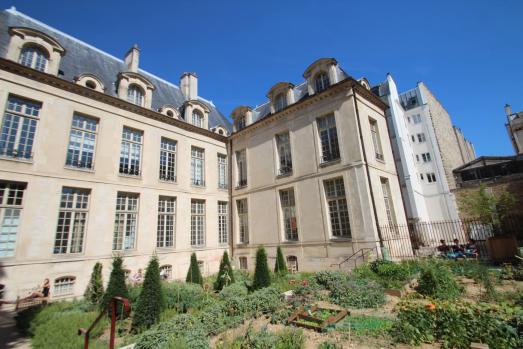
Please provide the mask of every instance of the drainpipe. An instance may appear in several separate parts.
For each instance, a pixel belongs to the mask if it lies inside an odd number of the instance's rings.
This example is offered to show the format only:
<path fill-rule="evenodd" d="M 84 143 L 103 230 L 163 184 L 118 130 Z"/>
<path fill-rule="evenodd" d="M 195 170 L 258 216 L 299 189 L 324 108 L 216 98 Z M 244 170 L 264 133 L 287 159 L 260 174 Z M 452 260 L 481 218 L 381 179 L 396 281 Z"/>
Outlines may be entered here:
<path fill-rule="evenodd" d="M 354 104 L 355 108 L 357 121 L 360 140 L 362 149 L 364 164 L 365 164 L 367 179 L 369 185 L 371 200 L 375 221 L 375 223 L 378 235 L 380 246 L 382 250 L 382 256 L 384 247 L 383 240 L 380 229 L 378 221 L 378 217 L 376 208 L 374 195 L 372 186 L 371 181 L 369 169 L 363 137 L 362 132 L 361 124 L 357 102 L 356 97 L 356 92 L 354 86 L 352 88 Z"/>

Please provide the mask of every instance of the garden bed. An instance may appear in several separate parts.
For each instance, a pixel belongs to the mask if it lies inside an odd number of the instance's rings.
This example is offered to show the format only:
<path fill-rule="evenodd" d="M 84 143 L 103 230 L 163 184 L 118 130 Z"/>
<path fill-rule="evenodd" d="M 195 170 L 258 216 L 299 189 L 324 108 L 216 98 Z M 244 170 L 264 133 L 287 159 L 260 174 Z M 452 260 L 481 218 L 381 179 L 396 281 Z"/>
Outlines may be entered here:
<path fill-rule="evenodd" d="M 305 307 L 301 307 L 294 312 L 287 320 L 288 323 L 296 326 L 314 330 L 317 331 L 324 331 L 328 326 L 333 325 L 341 320 L 350 313 L 346 309 L 339 310 L 320 307 L 315 305 L 308 309 Z"/>

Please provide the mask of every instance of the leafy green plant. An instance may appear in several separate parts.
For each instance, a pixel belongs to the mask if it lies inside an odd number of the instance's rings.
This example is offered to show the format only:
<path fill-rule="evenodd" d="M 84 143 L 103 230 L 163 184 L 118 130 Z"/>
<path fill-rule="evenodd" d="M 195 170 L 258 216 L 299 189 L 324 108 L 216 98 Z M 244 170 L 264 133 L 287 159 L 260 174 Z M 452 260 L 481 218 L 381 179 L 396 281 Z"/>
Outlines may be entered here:
<path fill-rule="evenodd" d="M 421 274 L 418 281 L 418 285 L 416 289 L 422 295 L 438 299 L 455 299 L 459 297 L 463 291 L 463 289 L 455 280 L 450 270 L 442 265 L 433 265 L 428 263 L 422 267 Z"/>
<path fill-rule="evenodd" d="M 290 329 L 291 328 L 286 328 L 277 334 L 277 339 L 276 344 L 273 348 L 280 349 L 298 349 L 302 348 L 305 342 L 305 336 L 302 330 Z"/>
<path fill-rule="evenodd" d="M 193 253 L 191 254 L 190 265 L 187 274 L 186 278 L 186 282 L 189 283 L 193 283 L 203 285 L 203 278 L 200 271 L 196 255 L 197 254 Z"/>
<path fill-rule="evenodd" d="M 132 325 L 133 331 L 147 329 L 159 321 L 162 309 L 165 308 L 165 300 L 161 284 L 158 258 L 153 255 L 147 267 L 141 292 L 134 312 L 133 313 Z"/>
<path fill-rule="evenodd" d="M 285 259 L 282 250 L 280 246 L 278 246 L 277 249 L 277 255 L 275 264 L 274 273 L 278 275 L 284 275 L 288 272 Z"/>
<path fill-rule="evenodd" d="M 385 295 L 381 286 L 372 280 L 364 279 L 356 279 L 354 280 L 350 280 L 344 283 L 334 284 L 331 289 L 330 298 L 332 302 L 343 307 L 366 308 L 375 308 L 385 304 Z"/>
<path fill-rule="evenodd" d="M 103 298 L 104 294 L 103 282 L 102 273 L 102 264 L 98 261 L 94 266 L 88 285 L 84 293 L 84 298 L 90 302 L 94 305 L 99 306 Z"/>
<path fill-rule="evenodd" d="M 328 340 L 321 343 L 320 344 L 317 348 L 320 349 L 343 349 L 343 346 L 334 341 L 330 340 Z"/>
<path fill-rule="evenodd" d="M 117 296 L 125 298 L 128 298 L 128 291 L 125 282 L 125 274 L 123 268 L 122 270 L 123 261 L 122 257 L 118 256 L 113 257 L 112 269 L 107 288 L 101 303 L 102 309 L 107 309 L 110 314 L 110 303 L 112 298 Z M 119 316 L 121 313 L 121 308 L 117 306 L 117 312 Z"/>
<path fill-rule="evenodd" d="M 351 331 L 352 335 L 359 337 L 382 337 L 387 335 L 389 330 L 391 329 L 394 323 L 393 320 L 381 317 L 360 315 L 358 316 L 348 316 L 336 325 L 336 329 L 341 332 L 346 332 Z"/>
<path fill-rule="evenodd" d="M 341 271 L 335 271 L 326 270 L 315 273 L 313 277 L 316 283 L 324 287 L 329 290 L 340 284 L 346 283 L 348 279 L 348 273 Z"/>
<path fill-rule="evenodd" d="M 256 290 L 267 287 L 271 284 L 271 280 L 270 273 L 268 268 L 267 259 L 267 255 L 265 249 L 262 247 L 258 247 L 256 254 L 256 263 L 252 288 Z"/>
<path fill-rule="evenodd" d="M 220 264 L 219 271 L 216 280 L 214 284 L 214 289 L 218 291 L 223 289 L 224 287 L 229 285 L 235 282 L 234 275 L 227 251 L 224 251 Z"/>
<path fill-rule="evenodd" d="M 163 283 L 163 292 L 165 296 L 167 308 L 172 309 L 177 309 L 177 311 L 182 313 L 186 312 L 190 309 L 200 309 L 203 305 L 204 301 L 207 297 L 201 286 L 197 284 L 178 282 L 172 282 L 168 283 Z"/>

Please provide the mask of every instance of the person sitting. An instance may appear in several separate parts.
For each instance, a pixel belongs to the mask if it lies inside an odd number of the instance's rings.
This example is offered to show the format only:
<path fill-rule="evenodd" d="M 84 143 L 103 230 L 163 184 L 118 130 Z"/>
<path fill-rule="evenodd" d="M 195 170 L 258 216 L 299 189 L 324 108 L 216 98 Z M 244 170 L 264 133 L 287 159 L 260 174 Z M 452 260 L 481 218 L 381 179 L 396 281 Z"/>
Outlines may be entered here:
<path fill-rule="evenodd" d="M 20 298 L 15 301 L 8 301 L 0 300 L 0 305 L 3 304 L 17 304 L 22 303 L 29 300 L 38 299 L 42 299 L 42 301 L 44 301 L 48 299 L 50 295 L 50 281 L 47 277 L 40 286 L 38 290 L 30 292 L 26 297 Z"/>
<path fill-rule="evenodd" d="M 447 253 L 449 252 L 450 248 L 446 243 L 447 242 L 443 239 L 440 240 L 440 244 L 437 248 L 438 252 L 440 252 L 440 255 L 446 257 Z"/>
<path fill-rule="evenodd" d="M 462 246 L 457 238 L 456 237 L 453 241 L 454 244 L 452 245 L 450 250 L 449 257 L 453 259 L 464 258 L 466 257 L 464 251 L 464 246 Z"/>
<path fill-rule="evenodd" d="M 466 257 L 469 258 L 477 258 L 479 254 L 477 249 L 475 240 L 471 238 L 469 238 L 468 242 L 465 246 L 464 251 Z"/>

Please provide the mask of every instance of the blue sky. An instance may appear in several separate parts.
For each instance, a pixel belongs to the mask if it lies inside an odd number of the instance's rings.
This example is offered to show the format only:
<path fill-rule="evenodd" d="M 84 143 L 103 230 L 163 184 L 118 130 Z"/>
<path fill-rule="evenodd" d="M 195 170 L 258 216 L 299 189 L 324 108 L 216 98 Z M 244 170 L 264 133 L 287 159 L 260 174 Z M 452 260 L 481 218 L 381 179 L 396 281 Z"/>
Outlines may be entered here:
<path fill-rule="evenodd" d="M 424 1 L 282 1 L 125 1 L 69 1 L 0 0 L 1 8 L 14 6 L 20 11 L 118 57 L 122 57 L 132 44 L 138 43 L 141 49 L 141 68 L 177 84 L 182 71 L 198 72 L 200 96 L 213 101 L 226 116 L 239 104 L 254 106 L 265 102 L 267 90 L 278 81 L 302 82 L 303 71 L 314 60 L 321 57 L 335 57 L 347 73 L 357 78 L 366 76 L 373 85 L 384 80 L 388 71 L 393 75 L 401 91 L 414 87 L 417 81 L 424 81 L 450 113 L 454 122 L 474 144 L 478 155 L 509 155 L 513 153 L 504 126 L 504 103 L 510 103 L 515 111 L 523 110 L 523 28 L 521 21 L 523 1 L 452 0 Z"/>

